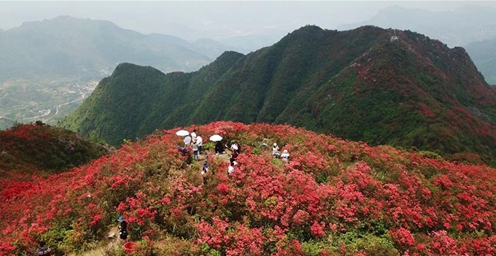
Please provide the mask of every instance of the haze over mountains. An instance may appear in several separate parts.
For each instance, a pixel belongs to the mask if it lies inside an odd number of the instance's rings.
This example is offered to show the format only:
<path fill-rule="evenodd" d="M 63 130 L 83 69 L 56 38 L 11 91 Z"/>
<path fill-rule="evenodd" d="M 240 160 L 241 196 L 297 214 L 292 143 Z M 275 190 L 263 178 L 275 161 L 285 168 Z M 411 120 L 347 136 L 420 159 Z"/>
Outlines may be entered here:
<path fill-rule="evenodd" d="M 92 95 L 61 124 L 87 136 L 99 137 L 115 145 L 121 143 L 124 138 L 141 137 L 157 129 L 205 123 L 217 120 L 229 120 L 245 122 L 287 123 L 321 132 L 329 132 L 343 138 L 366 141 L 372 144 L 386 144 L 430 150 L 446 155 L 463 152 L 482 154 L 486 161 L 492 161 L 496 155 L 493 149 L 496 145 L 496 96 L 494 91 L 485 81 L 462 48 L 449 48 L 440 42 L 412 32 L 365 27 L 343 32 L 324 30 L 314 26 L 307 26 L 290 34 L 274 45 L 247 55 L 227 51 L 215 61 L 196 72 L 164 74 L 155 69 L 128 64 L 120 64 L 111 76 L 101 81 Z"/>
<path fill-rule="evenodd" d="M 77 19 L 66 16 L 62 16 L 53 19 L 36 22 L 24 23 L 21 27 L 5 31 L 1 34 L 4 45 L 1 50 L 1 79 L 42 77 L 47 79 L 63 76 L 96 78 L 111 72 L 118 63 L 125 61 L 133 62 L 142 65 L 152 65 L 166 72 L 180 70 L 195 70 L 209 62 L 210 58 L 202 54 L 189 49 L 187 44 L 182 40 L 172 37 L 147 36 L 130 30 L 123 29 L 108 21 L 95 21 L 87 19 Z"/>
<path fill-rule="evenodd" d="M 488 39 L 492 39 L 496 37 L 496 9 L 468 4 L 461 8 L 450 11 L 436 12 L 423 9 L 409 9 L 398 6 L 393 6 L 383 9 L 373 17 L 362 22 L 344 25 L 339 26 L 339 29 L 351 29 L 358 26 L 369 25 L 373 25 L 385 28 L 391 28 L 404 30 L 408 29 L 423 34 L 447 44 L 451 47 L 456 46 L 464 46 L 474 42 Z"/>
<path fill-rule="evenodd" d="M 0 82 L 0 127 L 4 128 L 15 121 L 26 122 L 41 120 L 52 122 L 70 113 L 94 88 L 96 82 L 111 73 L 118 63 L 127 62 L 153 66 L 164 72 L 177 71 L 193 71 L 210 62 L 227 49 L 232 49 L 227 46 L 212 40 L 202 40 L 191 43 L 173 36 L 156 34 L 146 35 L 134 31 L 123 29 L 110 22 L 61 16 L 50 20 L 25 23 L 20 27 L 0 32 Z"/>
<path fill-rule="evenodd" d="M 475 42 L 470 44 L 465 47 L 468 52 L 481 73 L 483 74 L 487 82 L 493 85 L 496 85 L 496 38 L 489 39 L 479 42 Z"/>

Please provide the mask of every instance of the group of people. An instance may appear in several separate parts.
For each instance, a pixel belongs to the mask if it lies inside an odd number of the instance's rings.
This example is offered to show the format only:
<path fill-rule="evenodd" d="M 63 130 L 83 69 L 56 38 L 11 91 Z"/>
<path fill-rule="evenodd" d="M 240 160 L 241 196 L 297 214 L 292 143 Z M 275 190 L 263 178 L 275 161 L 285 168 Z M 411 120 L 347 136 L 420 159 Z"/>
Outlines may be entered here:
<path fill-rule="evenodd" d="M 231 156 L 229 160 L 230 164 L 228 168 L 228 173 L 232 173 L 234 170 L 234 166 L 238 164 L 236 160 L 241 151 L 241 147 L 237 141 L 234 141 L 230 147 L 228 148 L 231 152 Z M 227 145 L 223 145 L 221 141 L 217 141 L 215 145 L 215 154 L 217 155 L 226 153 L 225 152 L 226 147 L 227 149 Z"/>
<path fill-rule="evenodd" d="M 289 153 L 287 149 L 284 149 L 282 153 L 279 153 L 279 147 L 276 142 L 275 144 L 274 142 L 272 152 L 273 157 L 277 158 L 281 158 L 283 161 L 288 162 L 289 158 Z"/>
<path fill-rule="evenodd" d="M 201 136 L 197 134 L 196 128 L 190 135 L 185 136 L 184 141 L 183 139 L 184 145 L 186 147 L 182 147 L 178 146 L 178 150 L 183 153 L 189 153 L 188 148 L 190 148 L 190 146 L 193 153 L 193 159 L 198 160 L 199 160 L 199 155 L 203 154 L 202 153 L 203 147 L 203 140 Z"/>
<path fill-rule="evenodd" d="M 189 149 L 193 151 L 193 159 L 199 160 L 199 155 L 201 155 L 203 150 L 203 141 L 202 137 L 198 134 L 196 128 L 189 135 L 185 136 L 184 141 L 184 147 L 178 146 L 179 151 L 185 154 L 189 154 Z M 238 142 L 234 141 L 230 147 L 228 147 L 219 140 L 216 142 L 214 150 L 215 150 L 215 155 L 225 154 L 226 150 L 227 149 L 231 151 L 231 155 L 229 160 L 230 164 L 228 168 L 228 173 L 232 173 L 234 170 L 234 166 L 238 164 L 237 158 L 240 153 L 241 148 Z M 273 144 L 272 153 L 273 157 L 279 158 L 283 161 L 288 162 L 289 160 L 289 153 L 287 149 L 285 149 L 280 153 L 278 144 L 276 143 Z M 201 173 L 204 174 L 208 172 L 209 166 L 208 161 L 205 161 L 202 167 Z"/>

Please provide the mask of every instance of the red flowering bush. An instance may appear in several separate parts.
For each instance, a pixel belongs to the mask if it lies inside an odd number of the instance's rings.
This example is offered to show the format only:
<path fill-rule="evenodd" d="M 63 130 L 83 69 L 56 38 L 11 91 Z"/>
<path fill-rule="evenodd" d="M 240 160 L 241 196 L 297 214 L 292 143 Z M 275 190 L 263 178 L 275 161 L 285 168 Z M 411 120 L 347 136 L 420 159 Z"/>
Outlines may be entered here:
<path fill-rule="evenodd" d="M 103 246 L 111 229 L 117 227 L 117 217 L 123 215 L 128 223 L 129 239 L 141 245 L 145 253 L 235 255 L 394 255 L 398 253 L 406 255 L 493 255 L 496 244 L 495 234 L 496 212 L 493 193 L 496 189 L 496 171 L 488 166 L 455 163 L 398 150 L 388 146 L 372 147 L 362 143 L 352 142 L 283 125 L 255 124 L 251 125 L 229 122 L 217 122 L 196 127 L 197 133 L 206 138 L 213 134 L 221 134 L 225 141 L 238 140 L 242 149 L 232 173 L 227 172 L 229 164 L 228 156 L 211 154 L 197 162 L 177 150 L 183 139 L 174 134 L 178 129 L 157 132 L 145 140 L 127 144 L 112 154 L 98 159 L 90 164 L 63 173 L 46 176 L 31 175 L 28 180 L 14 175 L 0 179 L 0 255 L 15 255 L 31 253 L 40 239 L 45 240 L 54 251 L 61 254 L 88 250 L 97 245 Z M 274 142 L 289 150 L 290 156 L 288 163 L 273 157 L 269 145 Z M 202 161 L 208 161 L 209 172 L 201 174 Z M 213 143 L 205 140 L 205 148 L 213 148 Z"/>
<path fill-rule="evenodd" d="M 36 172 L 57 172 L 64 171 L 70 168 L 84 164 L 107 153 L 109 149 L 105 146 L 82 138 L 78 135 L 67 130 L 46 125 L 38 121 L 36 124 L 27 124 L 15 126 L 6 130 L 0 131 L 0 173 L 3 177 L 12 175 L 17 176 L 22 173 L 30 174 Z"/>

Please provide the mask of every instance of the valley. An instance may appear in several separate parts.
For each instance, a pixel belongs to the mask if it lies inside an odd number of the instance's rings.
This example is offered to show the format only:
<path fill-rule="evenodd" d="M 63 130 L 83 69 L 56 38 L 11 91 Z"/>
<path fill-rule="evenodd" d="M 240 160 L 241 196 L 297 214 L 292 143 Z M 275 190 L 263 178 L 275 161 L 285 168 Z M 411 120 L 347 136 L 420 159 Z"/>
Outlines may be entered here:
<path fill-rule="evenodd" d="M 70 79 L 49 81 L 45 83 L 20 79 L 13 81 L 7 81 L 0 84 L 0 129 L 4 129 L 9 127 L 16 123 L 31 123 L 39 120 L 49 124 L 56 124 L 58 121 L 72 112 L 80 105 L 85 98 L 87 98 L 96 87 L 98 82 L 97 80 L 72 80 Z"/>

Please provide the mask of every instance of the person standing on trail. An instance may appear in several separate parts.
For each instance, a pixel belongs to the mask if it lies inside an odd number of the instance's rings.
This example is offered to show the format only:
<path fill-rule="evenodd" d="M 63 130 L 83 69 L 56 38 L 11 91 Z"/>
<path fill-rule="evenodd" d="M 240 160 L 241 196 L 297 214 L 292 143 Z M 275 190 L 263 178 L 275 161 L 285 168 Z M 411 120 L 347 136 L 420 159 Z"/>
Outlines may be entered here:
<path fill-rule="evenodd" d="M 199 160 L 199 149 L 198 144 L 196 140 L 193 140 L 192 147 L 193 153 L 193 157 L 195 160 Z"/>
<path fill-rule="evenodd" d="M 209 170 L 208 156 L 207 158 L 204 162 L 203 167 L 202 165 L 202 170 L 201 174 L 203 175 L 207 173 Z"/>
<path fill-rule="evenodd" d="M 200 135 L 197 135 L 196 142 L 197 140 L 198 148 L 198 152 L 200 156 L 202 153 L 203 146 L 202 143 L 203 143 L 202 138 Z"/>
<path fill-rule="evenodd" d="M 234 165 L 236 160 L 238 156 L 239 155 L 238 150 L 232 150 L 231 152 L 230 165 Z"/>
<path fill-rule="evenodd" d="M 127 227 L 127 223 L 122 215 L 118 219 L 119 224 L 120 222 L 119 229 L 119 237 L 124 240 L 126 240 L 128 235 Z"/>

